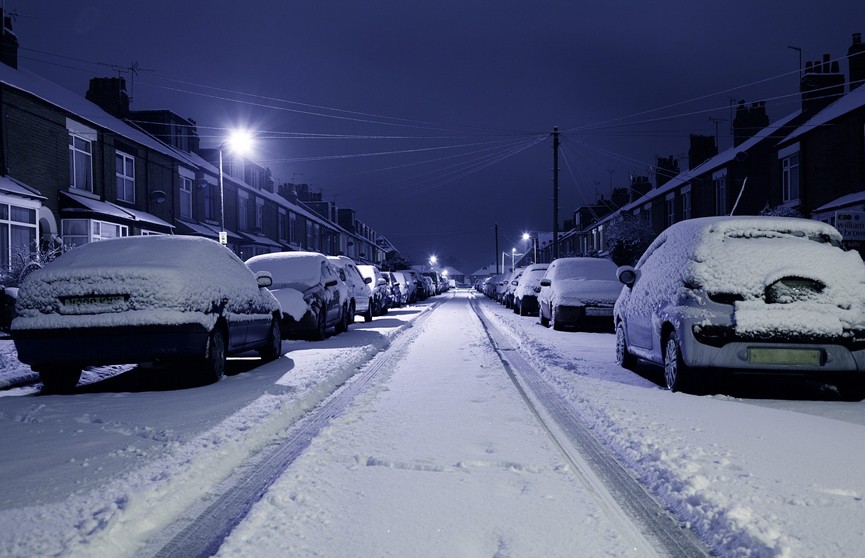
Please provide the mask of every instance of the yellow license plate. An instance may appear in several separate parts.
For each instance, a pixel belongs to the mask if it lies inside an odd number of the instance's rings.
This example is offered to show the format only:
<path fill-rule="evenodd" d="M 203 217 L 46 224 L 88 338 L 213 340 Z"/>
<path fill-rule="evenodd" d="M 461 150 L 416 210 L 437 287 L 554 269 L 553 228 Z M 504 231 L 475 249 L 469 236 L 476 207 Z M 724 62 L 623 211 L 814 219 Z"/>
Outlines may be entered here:
<path fill-rule="evenodd" d="M 748 362 L 752 364 L 771 365 L 796 365 L 819 366 L 822 364 L 822 351 L 818 349 L 769 348 L 748 348 Z"/>

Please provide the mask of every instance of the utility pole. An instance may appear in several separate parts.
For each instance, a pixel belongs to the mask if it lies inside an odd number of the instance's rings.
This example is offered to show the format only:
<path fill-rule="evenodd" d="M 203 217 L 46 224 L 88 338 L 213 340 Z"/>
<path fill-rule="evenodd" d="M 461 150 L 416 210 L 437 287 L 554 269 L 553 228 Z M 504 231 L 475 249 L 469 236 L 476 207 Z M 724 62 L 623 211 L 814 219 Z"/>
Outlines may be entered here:
<path fill-rule="evenodd" d="M 498 265 L 499 244 L 498 243 L 498 226 L 499 225 L 495 224 L 495 251 L 496 255 L 494 260 L 496 265 L 496 274 L 500 273 Z"/>
<path fill-rule="evenodd" d="M 559 192 L 558 179 L 558 174 L 559 170 L 558 165 L 559 137 L 558 127 L 554 127 L 553 132 L 553 219 L 553 236 L 552 259 L 558 259 L 559 247 L 558 243 L 559 237 L 558 212 L 558 196 Z"/>

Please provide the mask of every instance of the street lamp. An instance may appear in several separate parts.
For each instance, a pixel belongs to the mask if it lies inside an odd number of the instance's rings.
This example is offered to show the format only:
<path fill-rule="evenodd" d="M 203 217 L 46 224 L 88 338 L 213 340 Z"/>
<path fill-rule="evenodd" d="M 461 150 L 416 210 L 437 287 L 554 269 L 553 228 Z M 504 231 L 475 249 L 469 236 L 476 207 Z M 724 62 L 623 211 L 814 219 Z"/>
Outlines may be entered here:
<path fill-rule="evenodd" d="M 525 241 L 531 241 L 533 252 L 533 263 L 537 263 L 537 251 L 536 238 L 532 236 L 527 232 L 522 235 L 522 239 Z"/>
<path fill-rule="evenodd" d="M 437 258 L 435 255 L 431 255 L 429 259 L 429 264 L 431 268 L 435 266 L 437 263 Z"/>
<path fill-rule="evenodd" d="M 513 272 L 515 265 L 515 259 L 516 249 L 512 247 L 511 256 L 512 263 L 511 267 L 511 271 Z"/>
<path fill-rule="evenodd" d="M 226 147 L 233 152 L 242 155 L 249 151 L 252 143 L 252 136 L 248 131 L 242 130 L 231 131 L 228 137 L 218 146 L 219 160 L 219 176 L 220 198 L 220 225 L 219 242 L 223 245 L 227 245 L 227 233 L 225 230 L 224 207 L 224 184 L 223 161 L 223 152 Z"/>

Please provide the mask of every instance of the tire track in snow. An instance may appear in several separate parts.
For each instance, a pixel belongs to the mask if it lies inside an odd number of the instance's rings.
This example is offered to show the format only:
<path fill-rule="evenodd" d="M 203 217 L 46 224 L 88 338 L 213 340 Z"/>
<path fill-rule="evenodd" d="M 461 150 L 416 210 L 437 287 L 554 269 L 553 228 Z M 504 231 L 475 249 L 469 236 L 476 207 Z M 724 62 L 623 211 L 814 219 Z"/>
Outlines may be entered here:
<path fill-rule="evenodd" d="M 664 509 L 591 433 L 583 424 L 572 406 L 544 380 L 507 337 L 479 311 L 476 300 L 472 296 L 471 307 L 481 323 L 515 387 L 544 430 L 571 465 L 575 476 L 591 493 L 613 523 L 641 556 L 662 554 L 667 556 L 686 558 L 710 555 L 696 535 L 686 528 Z"/>
<path fill-rule="evenodd" d="M 423 313 L 411 323 L 411 327 L 371 360 L 364 369 L 339 388 L 334 394 L 311 411 L 293 426 L 285 438 L 280 443 L 262 451 L 216 488 L 213 495 L 187 511 L 186 516 L 176 522 L 173 530 L 161 533 L 160 537 L 151 541 L 140 554 L 164 558 L 183 558 L 213 556 L 227 536 L 243 519 L 252 507 L 291 464 L 309 445 L 314 437 L 349 405 L 383 369 L 391 366 L 405 354 L 405 350 L 423 331 L 423 325 L 442 301 L 436 301 L 430 310 Z"/>

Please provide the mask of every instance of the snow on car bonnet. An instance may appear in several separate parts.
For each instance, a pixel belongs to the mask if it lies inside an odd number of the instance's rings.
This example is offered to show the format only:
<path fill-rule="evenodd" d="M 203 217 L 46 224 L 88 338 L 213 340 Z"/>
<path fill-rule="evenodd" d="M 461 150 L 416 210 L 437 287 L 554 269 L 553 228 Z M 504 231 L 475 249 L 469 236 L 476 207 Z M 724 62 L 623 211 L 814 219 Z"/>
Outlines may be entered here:
<path fill-rule="evenodd" d="M 252 274 L 234 254 L 214 241 L 197 237 L 161 236 L 135 236 L 92 242 L 71 250 L 27 277 L 19 293 L 17 318 L 14 326 L 18 329 L 63 327 L 64 323 L 74 319 L 79 326 L 84 318 L 61 312 L 61 298 L 97 294 L 122 294 L 126 301 L 122 306 L 89 318 L 92 327 L 153 323 L 176 323 L 199 322 L 209 328 L 217 317 L 210 311 L 227 301 L 225 312 L 239 314 L 242 318 L 250 312 L 249 304 L 254 304 L 262 312 L 276 311 L 277 303 L 265 290 L 259 289 Z"/>
<path fill-rule="evenodd" d="M 694 249 L 685 271 L 686 280 L 709 293 L 722 293 L 735 296 L 735 326 L 740 333 L 767 334 L 780 331 L 808 335 L 840 335 L 846 329 L 865 328 L 865 267 L 859 254 L 853 251 L 847 252 L 838 247 L 842 237 L 833 227 L 821 222 L 803 219 L 760 217 L 701 219 L 706 223 L 694 236 Z M 803 280 L 814 286 L 801 295 L 781 297 L 777 300 L 767 300 L 767 291 L 782 280 Z"/>

